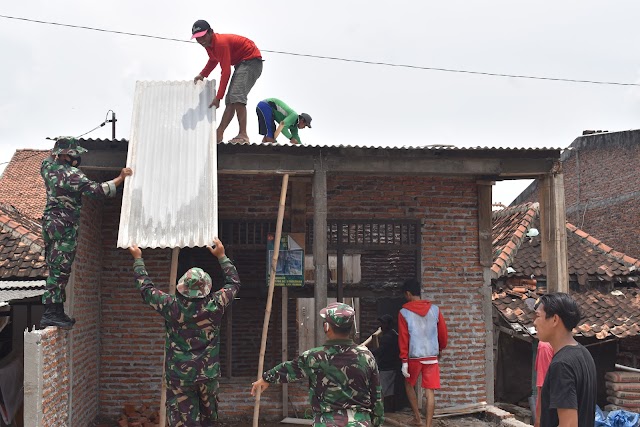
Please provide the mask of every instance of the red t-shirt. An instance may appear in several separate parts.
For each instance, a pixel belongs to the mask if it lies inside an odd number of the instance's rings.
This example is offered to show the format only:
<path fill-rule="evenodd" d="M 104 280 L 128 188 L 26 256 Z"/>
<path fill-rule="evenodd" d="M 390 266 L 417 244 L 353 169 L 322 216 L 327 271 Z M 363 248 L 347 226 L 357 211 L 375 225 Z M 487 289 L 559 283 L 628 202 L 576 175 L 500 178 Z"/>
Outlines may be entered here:
<path fill-rule="evenodd" d="M 200 74 L 204 77 L 208 77 L 212 70 L 220 63 L 221 69 L 221 77 L 218 92 L 216 96 L 217 99 L 223 99 L 231 72 L 231 66 L 234 66 L 243 61 L 256 58 L 261 58 L 261 53 L 253 41 L 247 38 L 238 35 L 230 34 L 220 34 L 214 33 L 212 40 L 211 45 L 205 47 L 209 58 L 207 63 Z"/>
<path fill-rule="evenodd" d="M 553 349 L 549 343 L 540 341 L 538 344 L 536 358 L 535 366 L 536 372 L 536 387 L 542 387 L 550 364 L 554 354 Z"/>

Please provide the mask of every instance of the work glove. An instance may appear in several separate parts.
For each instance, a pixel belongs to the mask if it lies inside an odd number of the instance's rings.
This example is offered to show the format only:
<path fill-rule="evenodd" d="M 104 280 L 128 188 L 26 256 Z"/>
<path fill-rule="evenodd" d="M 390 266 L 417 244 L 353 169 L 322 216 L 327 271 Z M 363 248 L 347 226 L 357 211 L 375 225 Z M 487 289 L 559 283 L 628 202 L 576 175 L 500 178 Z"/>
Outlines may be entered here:
<path fill-rule="evenodd" d="M 408 372 L 408 363 L 404 362 L 406 363 L 402 363 L 402 370 L 401 368 L 402 373 L 405 378 L 409 378 L 410 376 L 410 374 Z"/>

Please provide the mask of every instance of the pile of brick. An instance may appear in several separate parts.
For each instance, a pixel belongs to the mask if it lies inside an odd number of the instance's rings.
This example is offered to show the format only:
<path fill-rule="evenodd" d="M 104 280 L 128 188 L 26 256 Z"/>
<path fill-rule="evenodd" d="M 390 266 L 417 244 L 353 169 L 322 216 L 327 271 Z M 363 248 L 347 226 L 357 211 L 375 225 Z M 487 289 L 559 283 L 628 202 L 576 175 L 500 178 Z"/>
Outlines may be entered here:
<path fill-rule="evenodd" d="M 640 412 L 640 373 L 623 371 L 613 371 L 605 374 L 607 398 L 607 401 L 612 404 L 605 406 L 605 410 L 611 410 L 622 409 L 636 413 Z"/>
<path fill-rule="evenodd" d="M 138 407 L 132 404 L 125 404 L 123 413 L 118 421 L 118 427 L 159 427 L 159 412 L 149 408 L 145 405 Z"/>

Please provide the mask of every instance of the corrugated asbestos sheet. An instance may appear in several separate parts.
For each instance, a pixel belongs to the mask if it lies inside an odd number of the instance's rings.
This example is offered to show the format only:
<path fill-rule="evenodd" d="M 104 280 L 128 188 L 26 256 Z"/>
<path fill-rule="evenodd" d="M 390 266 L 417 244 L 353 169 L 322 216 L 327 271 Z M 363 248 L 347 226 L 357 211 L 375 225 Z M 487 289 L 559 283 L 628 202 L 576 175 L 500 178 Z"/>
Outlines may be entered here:
<path fill-rule="evenodd" d="M 136 83 L 127 166 L 133 169 L 133 176 L 128 178 L 125 183 L 117 247 L 125 248 L 135 243 L 142 248 L 167 248 L 204 246 L 211 243 L 217 234 L 217 147 L 215 139 L 215 109 L 207 108 L 215 95 L 215 81 L 195 84 L 191 81 L 177 82 L 145 82 Z"/>

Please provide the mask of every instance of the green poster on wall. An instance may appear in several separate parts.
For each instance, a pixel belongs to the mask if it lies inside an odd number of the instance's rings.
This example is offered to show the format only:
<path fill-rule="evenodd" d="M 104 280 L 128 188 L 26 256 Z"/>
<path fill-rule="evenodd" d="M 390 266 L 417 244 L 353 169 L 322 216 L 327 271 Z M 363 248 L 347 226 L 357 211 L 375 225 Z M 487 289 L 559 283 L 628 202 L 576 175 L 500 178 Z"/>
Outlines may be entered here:
<path fill-rule="evenodd" d="M 283 233 L 281 237 L 279 253 L 276 270 L 275 286 L 282 286 L 291 287 L 304 285 L 304 249 L 291 234 Z M 273 256 L 275 235 L 269 232 L 267 242 L 267 287 L 269 282 L 270 276 L 271 264 Z M 297 240 L 304 242 L 304 234 L 296 234 Z M 298 236 L 302 236 L 301 240 Z"/>

